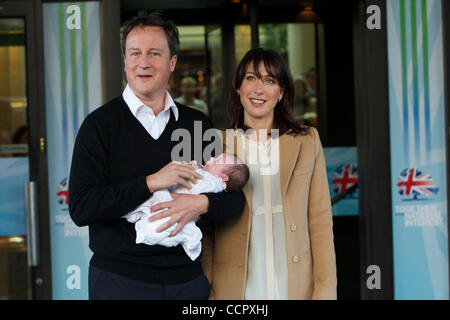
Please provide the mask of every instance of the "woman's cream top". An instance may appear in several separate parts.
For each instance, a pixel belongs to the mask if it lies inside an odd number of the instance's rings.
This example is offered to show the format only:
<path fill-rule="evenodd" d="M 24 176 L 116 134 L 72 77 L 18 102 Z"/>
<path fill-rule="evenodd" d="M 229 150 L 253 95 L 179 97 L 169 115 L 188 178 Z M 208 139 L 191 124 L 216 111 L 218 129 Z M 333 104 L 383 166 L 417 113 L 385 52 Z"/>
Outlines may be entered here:
<path fill-rule="evenodd" d="M 279 156 L 279 138 L 271 138 L 264 143 L 251 140 L 242 135 L 243 145 L 245 149 L 246 163 L 250 170 L 251 208 L 252 213 L 245 294 L 245 300 L 264 299 L 288 299 L 287 264 L 286 251 L 285 228 L 280 187 Z"/>

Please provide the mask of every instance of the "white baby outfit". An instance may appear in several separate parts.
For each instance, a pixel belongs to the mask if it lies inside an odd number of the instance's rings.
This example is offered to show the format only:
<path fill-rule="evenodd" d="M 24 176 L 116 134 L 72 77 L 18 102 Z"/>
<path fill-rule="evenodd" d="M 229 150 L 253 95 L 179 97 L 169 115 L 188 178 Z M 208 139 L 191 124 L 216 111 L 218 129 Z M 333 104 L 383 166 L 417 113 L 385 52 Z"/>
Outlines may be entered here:
<path fill-rule="evenodd" d="M 169 192 L 181 193 L 185 194 L 216 193 L 225 190 L 226 184 L 218 177 L 200 168 L 194 170 L 204 178 L 198 179 L 196 184 L 192 184 L 192 190 L 181 186 L 175 186 L 171 188 L 154 192 L 152 196 L 133 211 L 123 216 L 129 223 L 135 223 L 136 235 L 136 244 L 142 243 L 150 245 L 160 245 L 168 247 L 173 247 L 181 244 L 188 256 L 194 261 L 201 254 L 201 243 L 202 235 L 201 231 L 196 225 L 194 221 L 188 222 L 174 237 L 169 237 L 170 233 L 176 228 L 176 223 L 164 231 L 157 233 L 156 230 L 163 224 L 171 218 L 168 217 L 151 222 L 147 221 L 151 216 L 156 214 L 165 210 L 165 209 L 152 213 L 150 211 L 151 207 L 157 203 L 169 201 L 173 200 Z"/>

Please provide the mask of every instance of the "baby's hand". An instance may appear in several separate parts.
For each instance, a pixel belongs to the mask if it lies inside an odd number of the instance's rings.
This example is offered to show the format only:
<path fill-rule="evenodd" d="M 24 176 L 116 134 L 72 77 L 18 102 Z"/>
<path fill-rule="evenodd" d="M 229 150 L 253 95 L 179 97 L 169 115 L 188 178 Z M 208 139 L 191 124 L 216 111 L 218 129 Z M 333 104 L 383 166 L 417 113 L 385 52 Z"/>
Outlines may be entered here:
<path fill-rule="evenodd" d="M 201 168 L 201 166 L 195 161 L 197 160 L 193 160 L 188 163 L 194 168 Z"/>

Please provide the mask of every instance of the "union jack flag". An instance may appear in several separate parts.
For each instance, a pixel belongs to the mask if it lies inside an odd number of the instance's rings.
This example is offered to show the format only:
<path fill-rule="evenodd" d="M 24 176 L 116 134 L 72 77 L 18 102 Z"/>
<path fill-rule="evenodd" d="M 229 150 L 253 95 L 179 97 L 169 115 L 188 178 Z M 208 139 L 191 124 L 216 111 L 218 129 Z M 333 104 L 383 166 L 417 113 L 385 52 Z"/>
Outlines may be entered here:
<path fill-rule="evenodd" d="M 425 195 L 430 198 L 433 194 L 437 194 L 439 189 L 435 186 L 431 177 L 428 173 L 423 173 L 416 168 L 407 169 L 403 170 L 398 179 L 399 194 L 407 196 L 413 195 L 416 200 L 418 195 Z"/>
<path fill-rule="evenodd" d="M 68 178 L 64 178 L 60 183 L 57 188 L 57 194 L 56 194 L 59 198 L 58 202 L 62 205 L 68 205 Z"/>
<path fill-rule="evenodd" d="M 349 188 L 355 184 L 356 184 L 358 180 L 358 176 L 357 167 L 350 163 L 351 164 L 347 164 L 339 166 L 333 174 L 333 180 L 331 181 L 333 185 L 333 191 L 337 194 L 344 192 Z"/>

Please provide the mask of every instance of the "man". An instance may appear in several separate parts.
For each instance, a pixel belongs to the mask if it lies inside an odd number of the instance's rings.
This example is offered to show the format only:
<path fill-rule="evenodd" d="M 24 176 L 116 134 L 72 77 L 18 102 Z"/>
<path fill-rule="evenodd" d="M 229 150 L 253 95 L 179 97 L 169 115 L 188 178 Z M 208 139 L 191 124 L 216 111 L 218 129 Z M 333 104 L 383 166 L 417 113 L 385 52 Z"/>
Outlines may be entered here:
<path fill-rule="evenodd" d="M 180 184 L 190 188 L 189 181 L 194 182 L 200 177 L 191 166 L 180 162 L 171 161 L 171 151 L 178 141 L 171 141 L 172 132 L 181 127 L 194 137 L 194 121 L 201 121 L 203 132 L 211 127 L 211 121 L 200 112 L 174 102 L 166 89 L 169 78 L 175 67 L 179 45 L 177 27 L 157 13 L 144 17 L 136 18 L 126 25 L 122 35 L 125 70 L 128 84 L 122 95 L 110 101 L 87 116 L 78 133 L 74 148 L 70 178 L 69 206 L 71 218 L 79 226 L 89 225 L 90 247 L 93 253 L 89 269 L 89 299 L 206 299 L 209 294 L 209 284 L 203 272 L 199 259 L 192 261 L 180 246 L 170 248 L 135 243 L 136 233 L 133 225 L 121 217 L 149 198 L 153 192 Z M 154 211 L 166 208 L 157 218 L 172 217 L 169 221 L 161 226 L 161 231 L 177 222 L 177 226 L 171 235 L 175 235 L 186 223 L 201 216 L 211 221 L 225 219 L 242 212 L 244 198 L 241 192 L 223 192 L 215 194 L 189 195 L 175 195 L 173 201 L 160 204 Z"/>
<path fill-rule="evenodd" d="M 175 99 L 175 101 L 187 106 L 191 107 L 200 111 L 207 115 L 208 115 L 208 106 L 203 100 L 199 99 L 195 96 L 197 89 L 197 82 L 195 78 L 189 76 L 182 79 L 181 82 L 181 91 L 182 95 Z"/>

